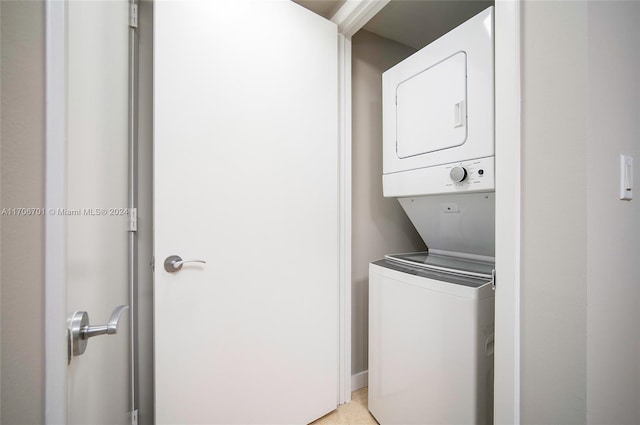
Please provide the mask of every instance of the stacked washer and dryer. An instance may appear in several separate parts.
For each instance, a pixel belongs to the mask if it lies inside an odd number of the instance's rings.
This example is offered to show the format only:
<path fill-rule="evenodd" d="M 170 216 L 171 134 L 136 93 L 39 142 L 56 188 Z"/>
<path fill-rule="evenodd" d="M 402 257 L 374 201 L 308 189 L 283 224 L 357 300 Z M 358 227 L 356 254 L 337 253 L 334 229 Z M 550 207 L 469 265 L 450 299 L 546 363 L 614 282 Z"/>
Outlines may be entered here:
<path fill-rule="evenodd" d="M 385 197 L 396 197 L 428 247 L 428 252 L 389 255 L 369 265 L 369 410 L 380 424 L 492 424 L 493 381 L 494 296 L 493 287 L 495 245 L 494 170 L 494 97 L 493 10 L 491 6 L 387 71 L 383 75 L 383 189 Z"/>

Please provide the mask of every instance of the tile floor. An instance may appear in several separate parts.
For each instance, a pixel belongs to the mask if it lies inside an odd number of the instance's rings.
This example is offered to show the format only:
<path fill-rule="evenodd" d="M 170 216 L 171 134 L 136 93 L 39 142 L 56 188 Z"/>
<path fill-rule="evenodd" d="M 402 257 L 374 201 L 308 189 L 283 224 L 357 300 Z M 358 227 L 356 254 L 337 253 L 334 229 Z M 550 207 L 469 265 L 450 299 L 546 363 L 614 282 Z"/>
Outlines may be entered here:
<path fill-rule="evenodd" d="M 352 392 L 352 399 L 350 402 L 340 406 L 334 411 L 315 421 L 311 425 L 377 425 L 377 421 L 371 415 L 368 411 L 367 405 L 368 395 L 368 387 Z"/>

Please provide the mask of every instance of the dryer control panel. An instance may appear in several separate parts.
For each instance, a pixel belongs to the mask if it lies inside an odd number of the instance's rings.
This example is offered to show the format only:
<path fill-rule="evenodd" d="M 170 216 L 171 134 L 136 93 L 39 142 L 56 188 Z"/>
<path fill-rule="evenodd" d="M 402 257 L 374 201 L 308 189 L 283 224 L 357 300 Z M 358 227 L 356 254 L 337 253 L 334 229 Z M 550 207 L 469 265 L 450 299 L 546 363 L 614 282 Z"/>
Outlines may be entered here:
<path fill-rule="evenodd" d="M 485 184 L 487 178 L 492 170 L 485 169 L 489 167 L 492 168 L 493 163 L 489 164 L 485 159 L 480 159 L 471 161 L 461 162 L 458 164 L 451 164 L 445 165 L 444 169 L 449 171 L 450 183 L 444 186 L 452 188 L 467 185 Z"/>
<path fill-rule="evenodd" d="M 494 180 L 494 156 L 446 164 L 383 175 L 383 193 L 385 197 L 400 197 L 438 194 L 447 193 L 479 192 L 493 191 L 495 187 Z"/>

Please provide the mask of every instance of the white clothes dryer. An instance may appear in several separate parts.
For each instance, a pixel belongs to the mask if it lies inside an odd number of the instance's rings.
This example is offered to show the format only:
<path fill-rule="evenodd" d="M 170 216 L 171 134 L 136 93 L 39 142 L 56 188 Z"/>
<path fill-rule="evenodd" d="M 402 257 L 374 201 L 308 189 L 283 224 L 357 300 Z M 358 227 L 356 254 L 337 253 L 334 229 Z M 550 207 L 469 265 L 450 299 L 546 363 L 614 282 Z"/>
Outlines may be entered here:
<path fill-rule="evenodd" d="M 493 190 L 494 123 L 493 6 L 485 10 L 383 73 L 383 184 L 384 196 L 414 196 L 422 194 Z"/>

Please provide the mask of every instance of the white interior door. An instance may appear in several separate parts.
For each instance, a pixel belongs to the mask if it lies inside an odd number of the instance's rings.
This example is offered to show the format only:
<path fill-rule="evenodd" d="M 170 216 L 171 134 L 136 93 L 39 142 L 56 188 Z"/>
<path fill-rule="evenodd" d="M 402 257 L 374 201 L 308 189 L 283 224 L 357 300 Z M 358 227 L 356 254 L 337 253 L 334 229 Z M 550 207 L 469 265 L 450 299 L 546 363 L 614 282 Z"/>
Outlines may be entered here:
<path fill-rule="evenodd" d="M 90 326 L 106 325 L 116 305 L 128 305 L 127 262 L 127 218 L 124 210 L 127 205 L 128 27 L 128 5 L 126 0 L 115 1 L 67 1 L 67 70 L 66 97 L 67 101 L 66 176 L 66 202 L 56 211 L 47 211 L 66 220 L 66 247 L 65 256 L 67 313 L 87 311 Z M 97 336 L 89 339 L 85 353 L 73 358 L 67 369 L 67 424 L 129 424 L 129 320 L 126 311 L 119 322 L 117 334 Z"/>
<path fill-rule="evenodd" d="M 338 397 L 338 145 L 337 26 L 289 1 L 232 1 L 157 2 L 155 6 L 154 78 L 155 350 L 156 423 L 226 423 L 259 424 L 307 423 L 336 408 Z M 179 272 L 166 272 L 163 263 L 172 254 L 206 263 L 185 263 Z"/>

